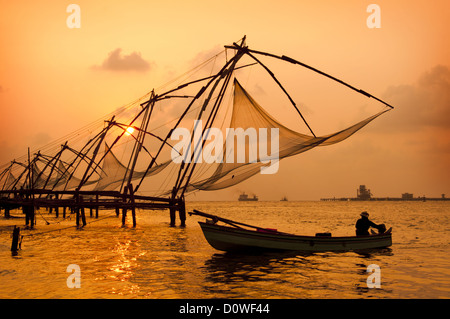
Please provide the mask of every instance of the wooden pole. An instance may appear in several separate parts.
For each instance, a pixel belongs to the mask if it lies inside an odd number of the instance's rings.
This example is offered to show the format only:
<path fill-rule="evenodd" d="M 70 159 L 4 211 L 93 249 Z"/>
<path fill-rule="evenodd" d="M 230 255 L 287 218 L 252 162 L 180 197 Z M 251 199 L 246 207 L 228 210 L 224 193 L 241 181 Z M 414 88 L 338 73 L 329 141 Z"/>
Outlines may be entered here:
<path fill-rule="evenodd" d="M 129 191 L 130 195 L 131 207 L 132 213 L 133 227 L 136 227 L 136 223 L 135 206 L 135 202 L 133 186 L 131 183 L 128 186 Z"/>
<path fill-rule="evenodd" d="M 9 206 L 7 206 L 3 209 L 5 209 L 5 218 L 10 218 L 10 210 Z"/>
<path fill-rule="evenodd" d="M 29 227 L 30 222 L 30 218 L 28 206 L 27 205 L 23 205 L 22 207 L 22 211 L 25 215 L 25 223 L 26 227 Z"/>
<path fill-rule="evenodd" d="M 172 192 L 170 199 L 169 214 L 170 212 L 170 225 L 171 227 L 175 227 L 176 219 L 176 206 L 175 208 L 176 202 L 176 197 L 175 199 L 176 193 L 176 187 L 173 187 Z"/>
<path fill-rule="evenodd" d="M 76 225 L 78 229 L 80 226 L 80 214 L 79 207 L 77 207 L 75 208 L 76 218 Z"/>
<path fill-rule="evenodd" d="M 178 192 L 178 191 L 182 186 L 183 180 L 184 180 L 190 167 L 190 169 L 190 173 L 187 176 L 184 187 L 181 192 L 180 197 L 184 197 L 184 194 L 194 171 L 197 163 L 198 156 L 201 156 L 201 154 L 197 152 L 199 146 L 201 151 L 204 146 L 207 139 L 201 139 L 204 141 L 198 141 L 191 156 L 191 160 L 184 171 L 182 176 L 180 179 L 181 167 L 180 169 L 176 184 L 176 191 L 174 197 Z M 211 110 L 204 128 L 203 127 L 202 136 L 208 136 L 207 129 L 211 127 L 216 117 L 218 111 L 222 102 L 225 92 L 228 86 L 233 72 L 232 71 L 239 59 L 237 59 L 234 64 L 230 65 L 230 69 L 224 77 L 225 77 L 224 83 L 222 85 L 219 92 L 219 98 L 215 102 Z M 221 80 L 221 77 L 215 84 L 211 91 L 207 101 L 211 99 L 213 91 Z M 203 107 L 206 108 L 206 103 Z M 195 155 L 197 158 L 193 159 Z M 200 114 L 198 118 L 200 120 Z"/>
<path fill-rule="evenodd" d="M 95 166 L 91 173 L 90 175 L 89 173 L 90 169 L 93 165 L 95 163 L 95 159 L 106 135 L 109 130 L 112 126 L 111 121 L 108 126 L 102 130 L 102 134 L 100 135 L 98 140 L 96 142 L 97 144 L 94 150 L 87 168 L 85 171 L 83 176 L 78 186 L 78 189 L 82 189 L 81 188 L 87 181 L 92 175 L 96 169 Z M 111 119 L 114 119 L 114 115 L 113 118 Z"/>
<path fill-rule="evenodd" d="M 236 58 L 234 57 L 228 61 L 217 74 L 210 79 L 207 84 L 200 89 L 184 111 L 182 115 L 178 118 L 177 122 L 172 129 L 166 136 L 163 143 L 161 143 L 157 153 L 152 159 L 145 172 L 145 173 L 135 188 L 135 191 L 137 191 L 141 185 L 144 179 L 148 172 L 153 166 L 157 158 L 161 152 L 167 141 L 170 137 L 173 130 L 177 128 L 192 106 L 203 94 L 210 85 L 215 81 L 217 77 L 220 77 L 223 73 Z M 170 91 L 159 95 L 159 96 L 163 96 L 173 90 Z M 184 86 L 180 86 L 178 89 L 182 88 Z"/>
<path fill-rule="evenodd" d="M 126 220 L 127 210 L 126 206 L 127 196 L 126 196 L 128 191 L 128 187 L 126 186 L 124 187 L 123 200 L 124 204 L 125 204 L 122 210 L 122 226 L 125 226 Z"/>
<path fill-rule="evenodd" d="M 79 195 L 77 194 L 75 195 L 76 199 L 75 209 L 76 217 L 76 225 L 78 229 L 80 225 L 80 217 L 79 200 Z"/>
<path fill-rule="evenodd" d="M 366 92 L 364 90 L 358 89 L 351 85 L 337 78 L 317 69 L 301 62 L 286 56 L 279 56 L 272 54 L 260 51 L 253 50 L 251 49 L 247 49 L 248 51 L 249 52 L 263 55 L 268 56 L 286 61 L 291 63 L 300 65 L 315 72 L 320 74 L 333 80 L 349 88 L 370 98 L 372 98 L 378 101 L 391 108 L 391 109 L 395 108 L 393 106 Z"/>
<path fill-rule="evenodd" d="M 30 159 L 30 148 L 28 148 L 28 180 L 29 184 L 28 185 L 28 190 L 32 193 L 28 193 L 26 197 L 31 200 L 31 204 L 27 203 L 26 207 L 27 214 L 28 216 L 27 225 L 29 221 L 30 227 L 32 230 L 34 227 L 35 222 L 34 205 L 34 194 L 32 191 L 34 187 L 33 182 L 33 177 L 34 179 L 32 165 Z"/>
<path fill-rule="evenodd" d="M 130 186 L 137 161 L 142 148 L 143 143 L 146 135 L 145 133 L 147 130 L 151 115 L 153 111 L 153 107 L 155 103 L 155 94 L 153 89 L 151 95 L 151 96 L 148 102 L 145 106 L 145 111 L 142 120 L 139 132 L 138 131 L 138 136 L 135 141 L 132 153 L 127 168 L 128 177 L 128 181 L 127 185 Z M 122 187 L 125 182 L 125 177 L 122 183 Z M 133 192 L 129 189 L 131 196 Z"/>
<path fill-rule="evenodd" d="M 118 204 L 119 200 L 117 199 L 115 199 L 116 203 L 115 212 L 116 210 L 116 216 L 119 217 L 120 213 L 120 209 Z"/>
<path fill-rule="evenodd" d="M 257 62 L 270 74 L 273 79 L 279 86 L 286 95 L 306 125 L 310 131 L 313 136 L 316 137 L 316 136 L 304 117 L 298 108 L 296 104 L 289 94 L 288 93 L 275 76 L 272 71 L 271 71 L 260 61 L 254 56 L 250 53 L 246 53 L 251 57 Z"/>
<path fill-rule="evenodd" d="M 59 206 L 56 206 L 55 211 L 55 215 L 57 219 L 59 216 Z M 56 200 L 58 200 L 58 194 L 56 194 L 55 197 Z"/>
<path fill-rule="evenodd" d="M 33 203 L 30 207 L 31 219 L 31 228 L 33 229 L 36 223 L 35 208 Z"/>
<path fill-rule="evenodd" d="M 179 199 L 179 217 L 181 222 L 180 226 L 183 227 L 185 227 L 186 213 L 185 203 L 184 196 Z"/>
<path fill-rule="evenodd" d="M 32 204 L 26 203 L 28 204 L 23 205 L 22 208 L 25 215 L 26 226 L 32 229 L 34 228 L 35 220 L 34 208 Z"/>
<path fill-rule="evenodd" d="M 176 219 L 176 211 L 175 207 L 171 205 L 169 209 L 170 215 L 170 225 L 171 227 L 175 227 Z"/>
<path fill-rule="evenodd" d="M 96 197 L 96 201 L 95 214 L 95 218 L 98 218 L 99 216 L 99 206 L 98 204 L 99 200 L 99 196 L 97 193 Z"/>
<path fill-rule="evenodd" d="M 18 250 L 19 241 L 20 235 L 20 227 L 14 226 L 13 235 L 12 233 L 12 238 L 11 251 L 13 252 L 17 252 Z"/>
<path fill-rule="evenodd" d="M 92 219 L 93 215 L 93 208 L 92 204 L 93 200 L 92 199 L 88 200 L 90 201 L 90 207 L 89 205 L 90 212 L 90 216 Z"/>
<path fill-rule="evenodd" d="M 83 225 L 83 227 L 87 225 L 86 220 L 85 213 L 85 209 L 83 201 L 83 197 L 81 196 L 79 196 L 80 203 L 81 207 L 80 206 L 81 217 Z"/>

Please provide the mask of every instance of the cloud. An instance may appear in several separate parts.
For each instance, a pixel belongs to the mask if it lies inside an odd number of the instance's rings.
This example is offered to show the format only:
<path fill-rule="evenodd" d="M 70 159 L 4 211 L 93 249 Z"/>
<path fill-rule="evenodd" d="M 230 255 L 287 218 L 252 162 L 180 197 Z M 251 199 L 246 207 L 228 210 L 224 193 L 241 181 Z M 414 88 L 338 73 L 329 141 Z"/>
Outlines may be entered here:
<path fill-rule="evenodd" d="M 403 132 L 420 131 L 424 129 L 450 129 L 450 70 L 447 66 L 439 65 L 421 75 L 415 83 L 411 85 L 399 85 L 389 87 L 382 98 L 395 107 L 393 111 L 389 112 L 381 121 L 377 121 L 377 126 L 382 125 L 387 132 Z"/>
<path fill-rule="evenodd" d="M 374 121 L 373 125 L 368 127 L 367 132 L 371 132 L 372 136 L 365 135 L 366 140 L 371 139 L 380 148 L 377 152 L 390 161 L 382 163 L 386 170 L 392 172 L 392 176 L 398 176 L 398 180 L 410 181 L 413 185 L 412 177 L 416 181 L 420 181 L 420 185 L 414 186 L 424 192 L 433 189 L 435 193 L 449 188 L 450 171 L 447 169 L 450 158 L 450 67 L 441 65 L 437 65 L 421 75 L 413 84 L 390 86 L 383 96 L 384 100 L 393 105 L 394 109 Z M 377 162 L 380 166 L 384 159 L 378 158 Z"/>
<path fill-rule="evenodd" d="M 52 139 L 50 135 L 48 133 L 44 132 L 39 132 L 30 137 L 31 145 L 40 146 L 44 145 L 52 141 Z"/>
<path fill-rule="evenodd" d="M 216 44 L 215 46 L 208 49 L 204 50 L 195 55 L 193 58 L 188 61 L 188 69 L 193 70 L 194 68 L 199 76 L 208 76 L 217 73 L 225 63 L 226 56 L 224 53 L 224 48 Z M 203 66 L 199 69 L 197 69 L 199 66 Z"/>
<path fill-rule="evenodd" d="M 193 58 L 189 61 L 190 66 L 192 67 L 196 67 L 202 63 L 212 58 L 224 50 L 223 47 L 224 46 L 216 45 L 215 46 L 211 48 L 200 52 Z"/>
<path fill-rule="evenodd" d="M 110 52 L 108 56 L 103 62 L 100 66 L 93 66 L 93 69 L 113 71 L 131 71 L 144 72 L 148 71 L 151 67 L 151 63 L 143 59 L 140 53 L 136 52 L 133 52 L 128 55 L 122 55 L 122 48 L 118 48 L 111 52 Z"/>

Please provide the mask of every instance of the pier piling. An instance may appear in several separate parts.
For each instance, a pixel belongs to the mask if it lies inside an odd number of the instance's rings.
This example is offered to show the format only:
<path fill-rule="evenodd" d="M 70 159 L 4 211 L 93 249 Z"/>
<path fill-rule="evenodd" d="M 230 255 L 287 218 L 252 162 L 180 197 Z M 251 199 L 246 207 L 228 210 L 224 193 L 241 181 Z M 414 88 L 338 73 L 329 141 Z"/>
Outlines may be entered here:
<path fill-rule="evenodd" d="M 19 241 L 20 235 L 20 227 L 14 226 L 12 237 L 11 251 L 13 252 L 17 252 L 18 250 Z"/>
<path fill-rule="evenodd" d="M 181 198 L 179 202 L 179 217 L 181 222 L 180 226 L 183 227 L 187 226 L 186 225 L 185 223 L 186 217 L 186 211 L 184 198 Z"/>
<path fill-rule="evenodd" d="M 25 222 L 26 226 L 32 229 L 34 228 L 35 222 L 35 211 L 34 206 L 29 204 L 26 204 L 22 206 L 23 211 L 25 214 Z"/>
<path fill-rule="evenodd" d="M 24 189 L 18 190 L 0 191 L 0 207 L 5 210 L 2 216 L 9 217 L 12 209 L 22 209 L 25 219 L 25 224 L 27 228 L 34 228 L 37 215 L 36 216 L 35 210 L 43 207 L 56 212 L 56 217 L 62 216 L 65 219 L 73 214 L 77 227 L 82 227 L 87 225 L 86 218 L 89 213 L 91 218 L 98 218 L 100 210 L 111 210 L 115 211 L 117 217 L 119 217 L 122 210 L 122 225 L 126 224 L 127 211 L 131 210 L 133 227 L 137 226 L 137 216 L 138 211 L 153 210 L 162 210 L 169 211 L 170 215 L 170 225 L 175 226 L 178 213 L 181 222 L 181 226 L 185 226 L 186 214 L 186 209 L 184 203 L 184 197 L 172 196 L 168 198 L 139 195 L 135 192 L 135 185 L 129 184 L 121 192 L 115 191 L 82 191 L 78 190 L 60 191 L 33 189 Z M 85 211 L 89 208 L 89 212 Z"/>
<path fill-rule="evenodd" d="M 133 185 L 131 184 L 129 184 L 129 189 L 130 197 L 131 207 L 132 213 L 133 227 L 136 227 L 136 220 L 135 207 L 135 203 L 134 192 Z"/>
<path fill-rule="evenodd" d="M 171 227 L 175 227 L 176 219 L 176 211 L 175 207 L 171 206 L 169 209 L 170 217 L 170 225 Z"/>
<path fill-rule="evenodd" d="M 126 185 L 124 188 L 123 201 L 125 205 L 124 206 L 122 210 L 122 226 L 125 226 L 126 222 L 127 209 L 126 206 L 127 197 L 126 196 L 128 191 L 128 187 Z"/>

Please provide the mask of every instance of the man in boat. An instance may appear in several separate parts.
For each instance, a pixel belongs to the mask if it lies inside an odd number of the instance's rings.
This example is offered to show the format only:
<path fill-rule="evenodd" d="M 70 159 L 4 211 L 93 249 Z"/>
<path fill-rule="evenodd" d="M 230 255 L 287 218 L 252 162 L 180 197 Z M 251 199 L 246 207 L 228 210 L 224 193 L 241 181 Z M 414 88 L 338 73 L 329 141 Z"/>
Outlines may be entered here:
<path fill-rule="evenodd" d="M 355 227 L 356 227 L 356 235 L 359 236 L 369 235 L 369 228 L 371 227 L 375 228 L 380 232 L 378 233 L 382 233 L 386 230 L 384 224 L 382 224 L 378 225 L 373 222 L 369 220 L 369 214 L 365 211 L 360 214 L 361 218 L 357 220 Z"/>

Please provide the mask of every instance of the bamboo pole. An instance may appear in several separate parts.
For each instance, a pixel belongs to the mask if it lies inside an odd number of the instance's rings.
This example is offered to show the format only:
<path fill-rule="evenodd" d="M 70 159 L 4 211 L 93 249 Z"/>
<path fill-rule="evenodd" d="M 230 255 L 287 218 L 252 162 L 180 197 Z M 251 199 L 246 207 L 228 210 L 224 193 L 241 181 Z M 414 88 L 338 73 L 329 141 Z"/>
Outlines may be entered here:
<path fill-rule="evenodd" d="M 55 217 L 58 218 L 59 216 L 59 206 L 56 206 L 55 209 Z M 55 194 L 55 199 L 58 200 L 58 194 Z"/>
<path fill-rule="evenodd" d="M 98 218 L 99 216 L 99 196 L 97 193 L 95 196 L 96 200 L 95 213 L 95 218 Z"/>
<path fill-rule="evenodd" d="M 148 166 L 144 175 L 140 180 L 138 184 L 135 188 L 135 191 L 137 191 L 141 185 L 145 177 L 148 172 L 153 166 L 167 141 L 171 135 L 172 131 L 177 128 L 186 115 L 189 111 L 195 101 L 199 99 L 210 85 L 214 82 L 217 77 L 221 76 L 231 63 L 234 61 L 235 57 L 231 59 L 226 63 L 218 73 L 209 80 L 207 84 L 200 89 L 184 111 L 183 113 L 177 121 L 177 122 L 172 129 L 166 136 L 163 143 L 160 146 L 157 153 Z M 176 89 L 169 91 L 169 93 L 181 88 L 181 86 Z M 161 94 L 157 96 L 163 96 L 168 92 Z"/>
<path fill-rule="evenodd" d="M 272 71 L 265 66 L 261 61 L 251 54 L 252 53 L 247 52 L 247 54 L 251 57 L 257 62 L 270 74 L 273 79 L 279 86 L 286 95 L 306 125 L 315 138 L 316 137 L 315 133 L 313 131 L 302 114 L 298 108 L 296 104 L 288 93 L 282 85 L 275 76 Z"/>
<path fill-rule="evenodd" d="M 135 202 L 133 186 L 131 183 L 128 185 L 128 189 L 130 194 L 130 199 L 132 215 L 133 227 L 136 227 L 136 221 L 135 206 Z"/>
<path fill-rule="evenodd" d="M 210 132 L 206 130 L 211 127 L 217 115 L 220 105 L 221 104 L 230 80 L 233 73 L 234 68 L 236 64 L 242 56 L 246 50 L 242 50 L 242 52 L 238 52 L 235 57 L 239 54 L 239 57 L 235 59 L 234 63 L 230 67 L 230 68 L 226 73 L 224 83 L 223 83 L 219 93 L 219 97 L 216 101 L 210 113 L 205 126 L 203 129 L 202 136 L 205 136 L 205 132 Z M 202 148 L 203 148 L 206 142 L 206 138 L 203 138 L 195 147 L 192 157 L 191 162 L 187 166 L 184 172 L 183 176 L 179 181 L 177 187 L 177 193 L 181 186 L 183 181 L 190 166 L 192 163 L 192 167 L 188 176 L 186 180 L 180 196 L 184 198 L 184 194 L 191 178 L 197 163 L 197 159 L 193 161 L 195 155 L 200 143 Z M 221 80 L 219 79 L 217 83 Z M 212 93 L 210 91 L 210 96 Z"/>
<path fill-rule="evenodd" d="M 93 203 L 92 197 L 90 200 L 89 198 L 90 206 L 89 204 L 90 218 L 94 217 L 93 216 L 93 210 L 92 201 Z"/>
<path fill-rule="evenodd" d="M 319 74 L 329 78 L 353 90 L 370 98 L 372 98 L 391 108 L 391 109 L 395 108 L 393 106 L 363 90 L 357 88 L 337 78 L 306 64 L 286 56 L 279 56 L 269 53 L 248 49 L 248 52 L 267 56 L 279 59 L 295 64 L 297 64 L 315 72 Z"/>
<path fill-rule="evenodd" d="M 181 227 L 185 227 L 187 225 L 185 224 L 186 218 L 186 212 L 184 196 L 181 196 L 178 203 L 179 207 L 179 216 L 181 224 L 180 225 Z"/>
<path fill-rule="evenodd" d="M 84 203 L 83 197 L 81 196 L 79 196 L 79 199 L 80 203 L 79 201 L 80 208 L 81 218 L 83 225 L 83 227 L 87 225 L 85 214 L 85 207 L 83 201 Z"/>
<path fill-rule="evenodd" d="M 175 202 L 176 190 L 175 186 L 172 190 L 172 193 L 170 198 L 171 200 L 169 209 L 170 219 L 170 225 L 171 227 L 175 227 L 176 219 L 176 213 Z"/>
<path fill-rule="evenodd" d="M 124 205 L 122 209 L 122 226 L 125 226 L 126 220 L 127 210 L 126 205 Z M 126 185 L 124 188 L 123 196 L 123 200 L 124 204 L 125 204 L 126 204 L 127 198 L 128 187 Z"/>

